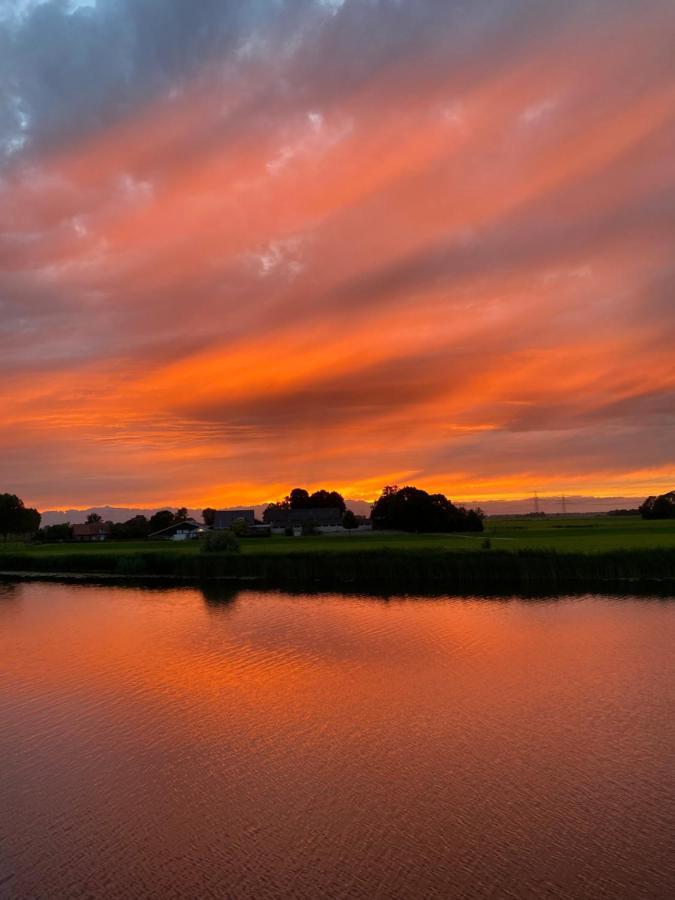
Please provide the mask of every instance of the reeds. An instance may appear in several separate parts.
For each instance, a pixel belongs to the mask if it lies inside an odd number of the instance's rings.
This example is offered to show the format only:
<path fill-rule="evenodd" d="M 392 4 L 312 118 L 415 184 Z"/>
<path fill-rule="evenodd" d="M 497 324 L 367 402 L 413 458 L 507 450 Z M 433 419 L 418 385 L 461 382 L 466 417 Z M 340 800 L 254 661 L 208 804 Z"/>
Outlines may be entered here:
<path fill-rule="evenodd" d="M 394 586 L 400 590 L 422 585 L 449 591 L 470 588 L 514 590 L 545 586 L 594 586 L 622 582 L 675 581 L 675 549 L 662 548 L 617 550 L 599 553 L 559 552 L 552 550 L 521 550 L 511 551 L 484 549 L 448 552 L 440 549 L 413 548 L 351 549 L 323 551 L 316 549 L 285 554 L 277 552 L 249 554 L 188 554 L 173 550 L 125 553 L 121 547 L 119 552 L 61 553 L 57 554 L 9 552 L 0 554 L 0 570 L 6 572 L 102 574 L 124 577 L 155 576 L 201 579 L 226 578 L 257 579 L 272 584 L 292 583 L 309 587 L 320 585 L 351 588 L 355 586 Z"/>

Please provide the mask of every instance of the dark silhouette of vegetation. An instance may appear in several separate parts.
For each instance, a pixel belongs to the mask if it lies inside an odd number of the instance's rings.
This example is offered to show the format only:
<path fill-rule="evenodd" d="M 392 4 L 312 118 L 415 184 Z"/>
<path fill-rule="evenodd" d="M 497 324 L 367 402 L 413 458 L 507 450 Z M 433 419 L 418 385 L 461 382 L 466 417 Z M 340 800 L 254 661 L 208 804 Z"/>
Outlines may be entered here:
<path fill-rule="evenodd" d="M 205 525 L 210 528 L 214 526 L 216 510 L 213 508 L 205 508 L 202 512 L 202 518 Z"/>
<path fill-rule="evenodd" d="M 60 543 L 67 542 L 72 540 L 72 527 L 70 523 L 68 523 L 49 525 L 51 526 L 45 526 L 38 531 L 35 536 L 35 541 L 43 543 L 58 542 Z"/>
<path fill-rule="evenodd" d="M 174 513 L 170 510 L 166 509 L 158 511 L 149 519 L 149 533 L 155 533 L 185 520 L 188 516 L 188 511 L 186 507 L 181 507 Z"/>
<path fill-rule="evenodd" d="M 639 507 L 639 511 L 643 519 L 670 519 L 675 518 L 675 490 L 658 496 L 651 496 Z"/>
<path fill-rule="evenodd" d="M 611 510 L 607 512 L 607 516 L 614 517 L 628 517 L 632 516 L 636 517 L 641 515 L 640 508 L 629 509 L 625 508 L 623 509 L 619 509 Z"/>
<path fill-rule="evenodd" d="M 305 509 L 310 507 L 310 495 L 307 490 L 300 488 L 294 488 L 289 494 L 285 501 L 282 501 L 283 505 L 287 505 L 291 509 Z"/>
<path fill-rule="evenodd" d="M 346 504 L 341 494 L 336 491 L 327 491 L 322 489 L 310 494 L 308 506 L 310 508 L 339 509 L 343 514 L 346 510 Z"/>
<path fill-rule="evenodd" d="M 479 511 L 456 506 L 442 494 L 431 494 L 411 486 L 400 488 L 396 486 L 387 486 L 373 507 L 371 517 L 373 528 L 414 532 L 483 532 L 483 514 Z"/>
<path fill-rule="evenodd" d="M 353 530 L 359 528 L 359 524 L 355 514 L 352 510 L 346 510 L 343 515 L 342 520 L 342 525 L 345 529 L 349 530 Z"/>
<path fill-rule="evenodd" d="M 237 553 L 241 550 L 237 535 L 232 531 L 222 530 L 207 532 L 202 539 L 200 550 L 204 553 Z"/>
<path fill-rule="evenodd" d="M 9 536 L 34 535 L 39 529 L 41 518 L 40 513 L 35 509 L 25 507 L 24 502 L 16 495 L 3 492 L 0 496 L 0 533 L 6 542 Z"/>
<path fill-rule="evenodd" d="M 176 520 L 174 513 L 167 509 L 156 512 L 150 519 L 149 522 L 149 533 L 154 533 L 169 527 L 174 524 L 175 524 Z"/>
<path fill-rule="evenodd" d="M 143 515 L 137 515 L 123 523 L 113 523 L 111 527 L 111 538 L 115 540 L 138 540 L 147 537 L 151 532 L 150 521 Z"/>
<path fill-rule="evenodd" d="M 248 525 L 245 519 L 241 518 L 233 521 L 231 526 L 231 530 L 235 535 L 239 537 L 243 537 L 248 535 L 249 531 Z"/>
<path fill-rule="evenodd" d="M 102 516 L 97 513 L 93 512 L 87 515 L 86 520 L 86 524 L 97 524 L 103 522 Z"/>
<path fill-rule="evenodd" d="M 192 554 L 175 549 L 112 553 L 95 549 L 54 554 L 47 552 L 5 552 L 0 562 L 4 571 L 43 573 L 61 572 L 131 576 L 256 579 L 271 585 L 295 584 L 308 589 L 317 586 L 353 589 L 391 586 L 393 591 L 414 590 L 422 586 L 447 593 L 476 589 L 525 591 L 535 588 L 561 589 L 565 587 L 607 590 L 609 586 L 675 582 L 675 548 L 617 550 L 595 554 L 532 549 L 515 551 L 475 548 L 452 552 L 430 548 L 353 550 L 354 542 L 343 542 L 349 546 L 339 550 L 305 550 L 289 553 L 264 552 L 253 554 L 240 554 L 234 550 L 236 537 L 228 532 L 209 532 L 203 542 L 230 534 L 227 545 Z"/>
<path fill-rule="evenodd" d="M 275 519 L 275 514 L 282 508 L 281 503 L 272 503 L 264 510 L 263 515 L 263 523 L 267 524 L 271 524 Z"/>
<path fill-rule="evenodd" d="M 303 488 L 295 488 L 283 500 L 269 505 L 263 514 L 263 523 L 268 524 L 274 520 L 275 514 L 280 511 L 310 509 L 339 509 L 342 514 L 346 511 L 346 504 L 343 497 L 338 492 L 321 489 L 311 494 Z"/>

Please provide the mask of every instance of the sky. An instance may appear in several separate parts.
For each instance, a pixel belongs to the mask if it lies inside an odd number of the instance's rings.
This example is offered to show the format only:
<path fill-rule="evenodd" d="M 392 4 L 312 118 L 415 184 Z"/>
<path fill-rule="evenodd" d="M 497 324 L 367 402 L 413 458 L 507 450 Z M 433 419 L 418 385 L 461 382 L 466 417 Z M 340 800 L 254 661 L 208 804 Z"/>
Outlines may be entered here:
<path fill-rule="evenodd" d="M 374 499 L 385 484 L 411 484 L 471 501 L 562 494 L 641 497 L 675 488 L 675 3 L 668 0 L 202 0 L 0 0 L 0 487 L 39 507 L 264 504 L 296 486 L 337 488 L 350 498 Z"/>

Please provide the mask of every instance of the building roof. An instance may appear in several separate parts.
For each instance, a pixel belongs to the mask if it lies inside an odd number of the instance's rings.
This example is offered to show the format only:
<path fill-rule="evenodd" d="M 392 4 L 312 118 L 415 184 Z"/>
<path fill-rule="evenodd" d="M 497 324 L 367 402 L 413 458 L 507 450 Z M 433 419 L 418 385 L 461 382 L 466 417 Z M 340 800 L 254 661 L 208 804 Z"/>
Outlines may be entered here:
<path fill-rule="evenodd" d="M 255 511 L 252 509 L 233 509 L 228 510 L 217 510 L 214 517 L 214 528 L 219 529 L 227 529 L 237 521 L 243 521 L 250 525 L 255 524 Z"/>
<path fill-rule="evenodd" d="M 189 518 L 175 523 L 161 530 L 151 533 L 148 537 L 150 538 L 162 536 L 167 536 L 172 533 L 176 533 L 179 531 L 192 531 L 200 529 L 205 529 L 205 527 L 193 519 Z"/>
<path fill-rule="evenodd" d="M 105 522 L 98 522 L 94 523 L 88 523 L 74 524 L 72 527 L 72 532 L 74 537 L 84 537 L 91 536 L 106 535 L 110 533 L 110 524 Z"/>
<path fill-rule="evenodd" d="M 315 508 L 293 509 L 276 509 L 270 514 L 271 524 L 276 525 L 283 525 L 302 524 L 311 522 L 319 526 L 324 525 L 341 525 L 343 512 L 337 507 L 333 508 L 313 507 Z"/>

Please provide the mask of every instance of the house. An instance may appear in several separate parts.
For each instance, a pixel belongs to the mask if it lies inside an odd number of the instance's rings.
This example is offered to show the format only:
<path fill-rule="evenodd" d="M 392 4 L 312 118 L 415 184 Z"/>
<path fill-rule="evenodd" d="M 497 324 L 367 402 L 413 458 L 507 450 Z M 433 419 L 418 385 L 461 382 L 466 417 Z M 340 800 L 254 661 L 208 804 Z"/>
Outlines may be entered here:
<path fill-rule="evenodd" d="M 318 528 L 326 528 L 341 527 L 343 513 L 339 507 L 331 508 L 314 507 L 316 508 L 292 509 L 276 508 L 269 514 L 269 521 L 273 528 L 301 527 L 305 525 L 311 524 Z"/>
<path fill-rule="evenodd" d="M 78 524 L 72 525 L 72 536 L 74 541 L 79 542 L 98 542 L 107 540 L 110 535 L 110 523 L 98 522 L 90 523 Z"/>
<path fill-rule="evenodd" d="M 213 528 L 219 530 L 230 530 L 235 522 L 242 522 L 251 529 L 255 526 L 255 513 L 253 509 L 236 509 L 232 510 L 219 510 L 215 512 Z"/>
<path fill-rule="evenodd" d="M 180 541 L 196 539 L 207 530 L 205 526 L 190 518 L 188 518 L 158 531 L 150 534 L 148 539 Z"/>

